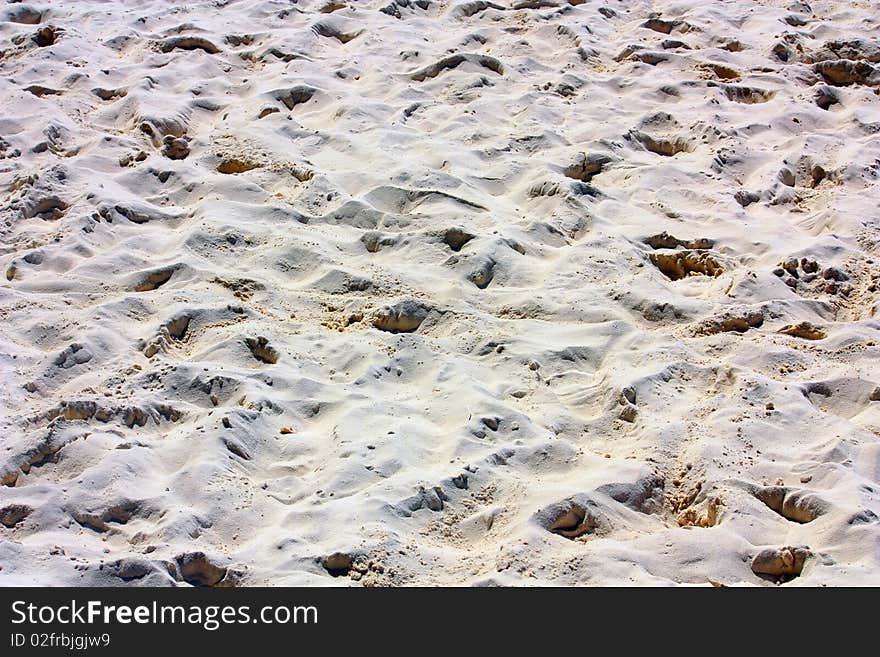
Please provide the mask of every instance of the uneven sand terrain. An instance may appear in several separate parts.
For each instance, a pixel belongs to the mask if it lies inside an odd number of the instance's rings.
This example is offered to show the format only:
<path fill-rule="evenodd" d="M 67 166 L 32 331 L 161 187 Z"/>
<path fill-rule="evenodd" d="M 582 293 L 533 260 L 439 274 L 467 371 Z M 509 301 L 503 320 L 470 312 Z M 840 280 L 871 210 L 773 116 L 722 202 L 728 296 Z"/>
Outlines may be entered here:
<path fill-rule="evenodd" d="M 0 585 L 838 585 L 880 585 L 880 194 L 880 15 L 874 1 L 383 0 L 51 1 L 0 6 Z"/>

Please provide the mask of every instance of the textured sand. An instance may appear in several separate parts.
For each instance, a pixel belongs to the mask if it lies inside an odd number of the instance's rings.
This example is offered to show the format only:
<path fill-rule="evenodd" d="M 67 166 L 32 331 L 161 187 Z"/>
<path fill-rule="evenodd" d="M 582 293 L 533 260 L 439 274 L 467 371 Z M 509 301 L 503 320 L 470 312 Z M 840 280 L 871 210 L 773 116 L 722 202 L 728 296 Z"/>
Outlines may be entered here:
<path fill-rule="evenodd" d="M 873 2 L 640 1 L 236 0 L 188 3 L 83 0 L 0 5 L 0 475 L 0 585 L 447 585 L 480 584 L 880 585 L 880 430 L 878 180 L 880 173 L 880 17 Z"/>

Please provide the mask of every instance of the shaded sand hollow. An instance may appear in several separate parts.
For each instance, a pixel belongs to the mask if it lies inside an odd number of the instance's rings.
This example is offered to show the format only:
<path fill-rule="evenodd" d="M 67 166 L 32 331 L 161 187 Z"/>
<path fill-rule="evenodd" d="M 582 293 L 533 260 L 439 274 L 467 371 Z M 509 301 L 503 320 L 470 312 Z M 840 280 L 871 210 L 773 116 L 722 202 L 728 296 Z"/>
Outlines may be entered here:
<path fill-rule="evenodd" d="M 0 4 L 0 585 L 86 585 L 774 585 L 880 584 L 880 426 L 878 192 L 880 169 L 880 18 L 872 1 L 355 0 L 81 1 Z"/>

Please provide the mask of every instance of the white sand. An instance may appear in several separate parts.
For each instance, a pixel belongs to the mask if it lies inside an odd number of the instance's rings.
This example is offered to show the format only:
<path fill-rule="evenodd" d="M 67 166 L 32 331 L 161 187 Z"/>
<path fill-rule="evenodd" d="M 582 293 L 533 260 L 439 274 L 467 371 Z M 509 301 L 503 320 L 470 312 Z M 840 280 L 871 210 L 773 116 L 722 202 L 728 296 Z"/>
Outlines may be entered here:
<path fill-rule="evenodd" d="M 0 6 L 0 169 L 2 248 L 0 255 L 0 585 L 217 584 L 221 585 L 612 584 L 772 585 L 772 572 L 797 585 L 880 584 L 880 372 L 878 368 L 878 176 L 880 172 L 880 19 L 874 2 L 562 0 L 532 1 L 353 0 L 325 8 L 325 0 L 117 1 L 77 0 Z"/>

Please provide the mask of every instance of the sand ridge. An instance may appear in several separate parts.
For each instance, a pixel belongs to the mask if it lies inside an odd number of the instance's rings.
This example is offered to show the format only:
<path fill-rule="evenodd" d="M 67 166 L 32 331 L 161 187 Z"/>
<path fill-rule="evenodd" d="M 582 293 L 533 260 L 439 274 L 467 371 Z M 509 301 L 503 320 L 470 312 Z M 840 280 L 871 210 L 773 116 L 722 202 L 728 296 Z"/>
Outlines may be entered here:
<path fill-rule="evenodd" d="M 0 381 L 0 584 L 135 585 L 770 585 L 879 584 L 880 430 L 877 177 L 880 172 L 880 42 L 871 2 L 642 1 L 236 0 L 185 3 L 81 0 L 0 6 Z"/>

